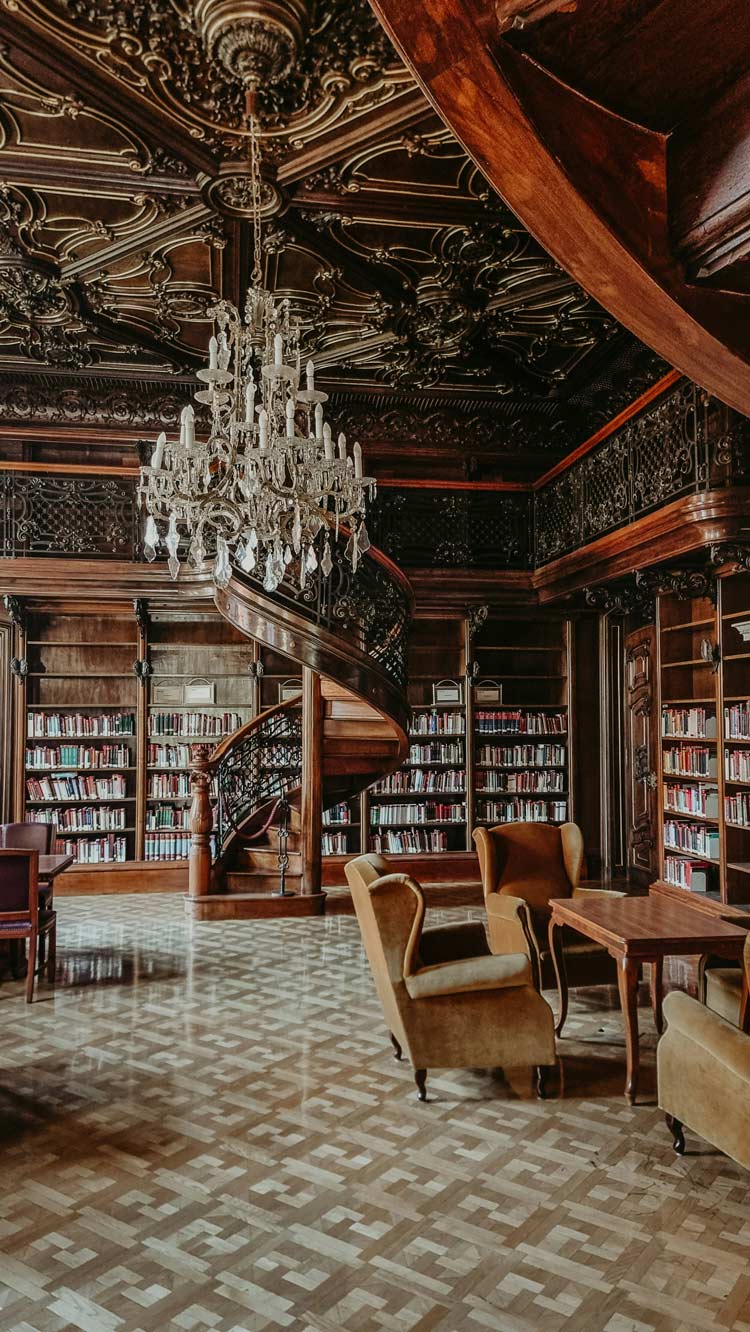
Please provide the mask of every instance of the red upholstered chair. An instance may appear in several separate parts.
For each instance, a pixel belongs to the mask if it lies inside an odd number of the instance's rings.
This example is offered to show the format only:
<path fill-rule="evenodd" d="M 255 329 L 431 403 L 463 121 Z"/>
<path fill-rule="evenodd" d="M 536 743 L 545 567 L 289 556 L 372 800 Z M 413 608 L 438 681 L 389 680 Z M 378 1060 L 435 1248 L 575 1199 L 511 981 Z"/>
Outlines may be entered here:
<path fill-rule="evenodd" d="M 38 854 L 37 850 L 5 848 L 0 850 L 0 939 L 15 940 L 28 940 L 28 965 L 26 983 L 26 1002 L 32 1002 L 36 974 L 38 941 L 40 937 L 49 935 L 49 949 L 47 961 L 47 975 L 50 982 L 54 982 L 56 953 L 56 915 L 54 910 L 40 910 L 38 886 Z"/>

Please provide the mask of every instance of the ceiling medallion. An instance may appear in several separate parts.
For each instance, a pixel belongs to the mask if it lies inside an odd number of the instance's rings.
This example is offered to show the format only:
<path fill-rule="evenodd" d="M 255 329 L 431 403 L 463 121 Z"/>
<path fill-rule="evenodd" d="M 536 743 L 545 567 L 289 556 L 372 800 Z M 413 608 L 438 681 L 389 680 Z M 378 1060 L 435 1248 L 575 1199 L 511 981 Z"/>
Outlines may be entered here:
<path fill-rule="evenodd" d="M 306 0 L 196 0 L 195 17 L 208 58 L 218 63 L 230 77 L 237 79 L 247 88 L 258 91 L 285 78 L 292 70 L 303 48 L 308 14 Z"/>
<path fill-rule="evenodd" d="M 253 220 L 253 183 L 246 164 L 235 162 L 224 163 L 218 175 L 204 187 L 203 197 L 206 204 L 226 216 Z M 259 205 L 261 218 L 267 218 L 278 214 L 286 203 L 282 190 L 273 182 L 264 177 L 260 183 L 260 196 Z"/>

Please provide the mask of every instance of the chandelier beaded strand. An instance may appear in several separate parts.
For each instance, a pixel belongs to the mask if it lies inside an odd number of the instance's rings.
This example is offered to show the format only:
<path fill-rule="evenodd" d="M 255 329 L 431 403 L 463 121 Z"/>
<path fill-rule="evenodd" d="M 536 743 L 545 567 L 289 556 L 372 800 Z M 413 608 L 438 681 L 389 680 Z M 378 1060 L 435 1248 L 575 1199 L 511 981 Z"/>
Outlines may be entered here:
<path fill-rule="evenodd" d="M 212 575 L 217 587 L 227 586 L 234 562 L 245 572 L 257 571 L 269 593 L 276 590 L 296 557 L 301 590 L 319 564 L 326 577 L 333 568 L 331 542 L 337 540 L 342 523 L 350 533 L 345 552 L 354 569 L 370 544 L 365 523 L 366 505 L 375 495 L 375 479 L 363 476 L 362 451 L 356 442 L 349 455 L 345 434 L 339 434 L 336 448 L 322 408 L 328 396 L 315 388 L 314 362 L 306 361 L 305 387 L 301 389 L 301 325 L 291 318 L 288 299 L 278 301 L 262 286 L 261 181 L 258 125 L 250 103 L 249 116 L 254 262 L 244 316 L 228 301 L 220 300 L 206 311 L 218 330 L 209 342 L 209 366 L 196 373 L 203 386 L 194 397 L 209 409 L 210 427 L 206 442 L 196 440 L 194 408 L 187 406 L 182 410 L 179 440 L 173 442 L 160 433 L 149 464 L 140 470 L 139 497 L 146 514 L 143 554 L 152 561 L 163 544 L 172 578 L 179 575 L 181 541 L 188 541 L 188 564 L 202 567 L 210 547 L 214 553 Z"/>

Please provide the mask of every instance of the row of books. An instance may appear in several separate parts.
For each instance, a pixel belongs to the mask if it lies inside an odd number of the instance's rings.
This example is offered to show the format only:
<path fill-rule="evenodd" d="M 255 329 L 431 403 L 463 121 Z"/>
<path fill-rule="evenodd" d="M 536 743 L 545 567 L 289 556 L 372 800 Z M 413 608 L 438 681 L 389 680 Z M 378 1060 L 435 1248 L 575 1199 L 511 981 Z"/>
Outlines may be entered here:
<path fill-rule="evenodd" d="M 725 795 L 725 816 L 728 822 L 750 828 L 750 791 Z"/>
<path fill-rule="evenodd" d="M 565 788 L 565 775 L 561 769 L 551 769 L 546 771 L 525 770 L 502 773 L 495 771 L 481 771 L 477 773 L 476 782 L 477 790 L 492 792 L 562 792 Z"/>
<path fill-rule="evenodd" d="M 724 709 L 725 733 L 730 738 L 750 738 L 750 701 L 740 702 Z"/>
<path fill-rule="evenodd" d="M 350 850 L 346 832 L 327 832 L 322 835 L 322 853 L 324 856 L 331 855 L 342 855 L 347 854 Z"/>
<path fill-rule="evenodd" d="M 110 835 L 108 836 L 78 841 L 66 839 L 58 839 L 58 847 L 59 853 L 72 856 L 80 864 L 121 863 L 127 859 L 126 838 Z"/>
<path fill-rule="evenodd" d="M 688 851 L 711 860 L 718 860 L 720 842 L 719 831 L 703 824 L 691 824 L 665 819 L 664 828 L 664 847 Z"/>
<path fill-rule="evenodd" d="M 190 811 L 188 806 L 163 805 L 147 808 L 145 826 L 149 830 L 154 830 L 162 828 L 190 829 Z"/>
<path fill-rule="evenodd" d="M 561 766 L 565 764 L 566 752 L 564 745 L 554 744 L 528 744 L 511 746 L 481 746 L 477 752 L 477 762 L 478 766 L 497 767 L 517 767 L 521 766 L 536 767 Z"/>
<path fill-rule="evenodd" d="M 126 825 L 126 812 L 123 807 L 101 806 L 82 806 L 71 808 L 56 808 L 52 810 L 35 810 L 33 822 L 55 823 L 61 833 L 123 830 Z"/>
<path fill-rule="evenodd" d="M 475 712 L 475 728 L 478 734 L 517 733 L 542 734 L 565 733 L 567 729 L 566 713 L 535 712 L 519 709 L 506 708 L 495 710 Z"/>
<path fill-rule="evenodd" d="M 417 768 L 410 771 L 399 770 L 378 782 L 371 790 L 372 795 L 432 793 L 463 793 L 465 786 L 465 772 L 459 769 L 451 769 L 434 771 Z"/>
<path fill-rule="evenodd" d="M 465 733 L 465 719 L 463 713 L 459 711 L 440 712 L 432 711 L 428 713 L 415 713 L 412 718 L 411 731 L 412 735 L 461 735 Z"/>
<path fill-rule="evenodd" d="M 59 773 L 44 777 L 27 778 L 26 785 L 28 799 L 32 801 L 52 800 L 121 799 L 126 796 L 126 779 L 121 773 L 106 777 L 96 777 L 88 775 Z"/>
<path fill-rule="evenodd" d="M 131 765 L 131 752 L 127 746 L 106 744 L 96 748 L 76 745 L 38 746 L 26 750 L 26 769 L 69 768 L 73 769 L 114 768 Z"/>
<path fill-rule="evenodd" d="M 135 715 L 121 713 L 94 715 L 83 713 L 44 713 L 28 712 L 27 733 L 28 738 L 80 737 L 130 735 L 135 735 Z"/>
<path fill-rule="evenodd" d="M 351 821 L 351 812 L 348 803 L 340 803 L 324 811 L 322 817 L 322 823 L 324 827 L 342 824 L 349 824 Z"/>
<path fill-rule="evenodd" d="M 462 746 L 455 742 L 450 743 L 446 742 L 426 745 L 414 745 L 410 746 L 409 762 L 416 765 L 436 763 L 454 764 L 463 765 L 464 758 Z"/>
<path fill-rule="evenodd" d="M 665 747 L 663 755 L 663 773 L 685 776 L 712 777 L 717 777 L 717 766 L 715 750 L 711 750 L 704 746 L 681 745 L 671 748 Z"/>
<path fill-rule="evenodd" d="M 664 877 L 667 882 L 693 892 L 706 892 L 710 881 L 710 867 L 700 861 L 694 861 L 681 857 L 668 856 L 664 857 Z"/>
<path fill-rule="evenodd" d="M 147 795 L 149 799 L 181 798 L 190 796 L 190 779 L 187 773 L 160 772 L 150 774 L 147 789 Z"/>
<path fill-rule="evenodd" d="M 662 709 L 662 733 L 663 737 L 716 738 L 716 713 L 709 713 L 705 707 L 693 705 L 688 707 L 669 706 Z"/>
<path fill-rule="evenodd" d="M 189 831 L 182 831 L 172 832 L 164 830 L 156 832 L 149 832 L 145 833 L 144 850 L 145 861 L 162 860 L 171 861 L 188 859 L 190 851 L 191 837 Z"/>
<path fill-rule="evenodd" d="M 191 760 L 190 746 L 184 744 L 172 745 L 162 745 L 148 744 L 147 749 L 147 765 L 162 767 L 169 769 L 185 769 L 189 768 Z"/>
<path fill-rule="evenodd" d="M 216 738 L 230 734 L 242 725 L 243 719 L 239 713 L 229 711 L 222 713 L 184 712 L 164 713 L 151 711 L 149 721 L 150 734 L 154 736 L 190 736 Z"/>
<path fill-rule="evenodd" d="M 719 809 L 718 790 L 702 785 L 683 785 L 668 783 L 664 787 L 664 808 L 669 811 L 690 814 L 697 814 L 709 818 L 718 818 Z"/>
<path fill-rule="evenodd" d="M 506 801 L 493 801 L 481 800 L 477 801 L 477 818 L 482 821 L 501 823 L 521 821 L 559 823 L 564 822 L 567 816 L 567 805 L 565 801 L 541 801 L 521 800 L 517 799 Z"/>
<path fill-rule="evenodd" d="M 466 823 L 466 808 L 464 802 L 424 802 L 387 805 L 372 805 L 370 813 L 372 826 L 414 824 L 438 822 Z"/>
<path fill-rule="evenodd" d="M 388 831 L 369 836 L 369 850 L 378 854 L 421 854 L 443 852 L 448 850 L 448 836 L 444 831 L 436 829 L 405 829 L 398 831 Z"/>
<path fill-rule="evenodd" d="M 750 748 L 741 750 L 731 750 L 725 749 L 724 756 L 725 775 L 727 779 L 735 781 L 750 781 Z"/>

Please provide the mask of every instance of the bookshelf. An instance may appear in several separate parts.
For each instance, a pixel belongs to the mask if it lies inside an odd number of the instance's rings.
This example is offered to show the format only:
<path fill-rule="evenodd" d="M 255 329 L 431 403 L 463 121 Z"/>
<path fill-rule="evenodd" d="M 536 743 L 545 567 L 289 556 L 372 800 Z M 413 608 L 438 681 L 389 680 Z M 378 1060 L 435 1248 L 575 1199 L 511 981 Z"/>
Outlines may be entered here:
<path fill-rule="evenodd" d="M 512 615 L 489 616 L 473 641 L 472 652 L 474 675 L 471 700 L 474 806 L 474 823 L 488 825 L 516 821 L 561 823 L 574 817 L 571 784 L 571 628 L 569 622 L 556 617 Z"/>
<path fill-rule="evenodd" d="M 26 643 L 28 673 L 24 682 L 26 734 L 19 737 L 14 818 L 52 821 L 58 827 L 58 846 L 76 856 L 61 892 L 131 891 L 173 890 L 184 886 L 190 841 L 190 750 L 197 741 L 211 745 L 279 699 L 279 680 L 293 680 L 296 664 L 248 639 L 213 610 L 153 610 L 136 618 L 133 602 L 105 604 L 79 603 L 77 609 L 29 612 Z M 135 866 L 142 872 L 136 882 L 131 875 Z"/>
<path fill-rule="evenodd" d="M 135 858 L 137 834 L 137 681 L 132 668 L 138 645 L 136 623 L 131 615 L 108 614 L 105 629 L 87 614 L 31 614 L 27 632 L 26 725 L 22 811 L 26 817 L 55 824 L 58 830 L 58 849 L 74 856 L 78 865 L 95 866 L 127 862 Z"/>
<path fill-rule="evenodd" d="M 750 574 L 742 573 L 718 578 L 716 600 L 706 597 L 678 598 L 670 594 L 658 598 L 657 625 L 659 660 L 659 714 L 660 720 L 659 805 L 660 889 L 689 892 L 707 904 L 742 907 L 750 904 L 750 601 Z"/>

